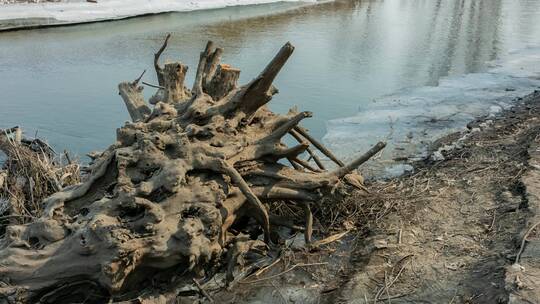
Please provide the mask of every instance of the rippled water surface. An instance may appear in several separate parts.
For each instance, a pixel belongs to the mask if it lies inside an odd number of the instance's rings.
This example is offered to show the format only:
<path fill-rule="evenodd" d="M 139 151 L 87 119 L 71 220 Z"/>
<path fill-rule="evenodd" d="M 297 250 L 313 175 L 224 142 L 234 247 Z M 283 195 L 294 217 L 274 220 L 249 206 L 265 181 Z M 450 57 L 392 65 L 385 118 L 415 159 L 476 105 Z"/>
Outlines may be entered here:
<path fill-rule="evenodd" d="M 185 13 L 166 14 L 112 22 L 34 30 L 0 33 L 0 128 L 21 125 L 31 136 L 36 132 L 60 149 L 68 148 L 79 154 L 104 148 L 115 139 L 115 129 L 129 118 L 115 87 L 120 81 L 134 79 L 144 69 L 151 69 L 153 53 L 159 46 L 165 33 L 171 32 L 174 36 L 164 57 L 185 62 L 191 67 L 188 82 L 192 80 L 199 52 L 210 39 L 225 48 L 224 61 L 242 69 L 241 82 L 247 82 L 261 70 L 283 43 L 291 40 L 297 50 L 275 82 L 281 93 L 275 97 L 271 105 L 274 110 L 284 112 L 296 105 L 301 109 L 314 111 L 315 116 L 304 124 L 320 139 L 331 128 L 324 140 L 339 150 L 340 142 L 352 144 L 359 129 L 342 126 L 361 125 L 362 131 L 370 131 L 370 125 L 339 119 L 343 117 L 355 116 L 375 99 L 411 87 L 432 86 L 436 88 L 441 80 L 470 73 L 489 72 L 492 67 L 485 62 L 513 60 L 512 54 L 525 49 L 534 56 L 540 55 L 533 47 L 540 46 L 540 1 L 526 0 L 464 0 L 460 1 L 412 0 L 386 1 L 340 1 L 308 6 L 288 3 Z M 385 135 L 372 123 L 374 139 Z M 153 73 L 147 73 L 145 80 L 155 82 Z M 350 147 L 342 151 L 355 152 L 356 148 Z M 151 88 L 145 88 L 147 96 L 153 92 Z"/>

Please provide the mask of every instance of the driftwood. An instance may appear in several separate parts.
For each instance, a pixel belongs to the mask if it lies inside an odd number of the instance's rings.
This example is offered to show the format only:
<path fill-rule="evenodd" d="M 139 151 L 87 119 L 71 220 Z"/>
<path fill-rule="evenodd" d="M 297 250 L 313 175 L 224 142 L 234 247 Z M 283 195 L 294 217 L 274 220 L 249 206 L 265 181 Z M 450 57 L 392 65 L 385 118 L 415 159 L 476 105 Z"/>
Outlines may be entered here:
<path fill-rule="evenodd" d="M 215 264 L 229 248 L 230 269 L 238 259 L 238 255 L 253 246 L 270 245 L 276 241 L 273 231 L 279 224 L 293 227 L 269 212 L 265 203 L 278 200 L 302 205 L 306 215 L 305 239 L 311 241 L 313 218 L 311 211 L 313 204 L 344 181 L 362 186 L 363 180 L 354 170 L 386 145 L 380 142 L 366 153 L 348 164 L 343 163 L 298 125 L 302 120 L 311 116 L 310 112 L 289 111 L 285 116 L 271 112 L 266 105 L 278 90 L 271 84 L 295 48 L 289 43 L 285 44 L 260 75 L 244 86 L 236 85 L 240 71 L 220 62 L 222 50 L 209 42 L 201 54 L 193 87 L 190 91 L 183 85 L 187 67 L 178 61 L 160 66 L 159 59 L 169 40 L 168 35 L 162 47 L 155 55 L 154 65 L 158 79 L 159 91 L 151 98 L 152 111 L 144 101 L 138 80 L 120 83 L 119 91 L 133 120 L 117 130 L 117 142 L 96 157 L 91 166 L 91 172 L 81 184 L 63 189 L 43 201 L 43 215 L 32 223 L 8 226 L 0 248 L 0 301 L 53 303 L 84 302 L 84 291 L 118 296 L 146 278 L 150 270 L 177 268 L 203 273 L 207 265 Z M 239 218 L 254 218 L 260 227 L 264 242 L 255 239 L 244 242 L 230 229 Z M 311 145 L 337 163 L 338 169 L 327 171 Z M 289 148 L 281 140 L 291 133 L 300 143 Z M 300 157 L 306 150 L 314 161 L 315 166 Z M 296 167 L 289 167 L 282 160 L 290 160 Z"/>

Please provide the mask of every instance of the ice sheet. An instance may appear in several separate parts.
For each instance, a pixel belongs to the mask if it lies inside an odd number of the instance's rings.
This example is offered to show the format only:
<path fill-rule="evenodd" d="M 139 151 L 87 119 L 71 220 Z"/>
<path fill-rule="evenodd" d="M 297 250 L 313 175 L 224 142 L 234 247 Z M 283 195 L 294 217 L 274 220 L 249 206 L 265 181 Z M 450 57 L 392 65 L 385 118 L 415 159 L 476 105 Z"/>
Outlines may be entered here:
<path fill-rule="evenodd" d="M 402 89 L 392 94 L 383 96 L 360 108 L 356 116 L 328 121 L 327 133 L 322 140 L 343 159 L 349 159 L 354 155 L 361 153 L 380 140 L 388 141 L 389 145 L 376 163 L 385 166 L 389 174 L 395 164 L 392 160 L 400 160 L 410 158 L 425 157 L 427 145 L 436 139 L 451 132 L 465 128 L 468 122 L 479 116 L 490 116 L 513 105 L 520 97 L 540 88 L 540 47 L 530 47 L 511 52 L 502 58 L 488 64 L 489 68 L 486 72 L 442 78 L 437 86 L 426 86 Z"/>

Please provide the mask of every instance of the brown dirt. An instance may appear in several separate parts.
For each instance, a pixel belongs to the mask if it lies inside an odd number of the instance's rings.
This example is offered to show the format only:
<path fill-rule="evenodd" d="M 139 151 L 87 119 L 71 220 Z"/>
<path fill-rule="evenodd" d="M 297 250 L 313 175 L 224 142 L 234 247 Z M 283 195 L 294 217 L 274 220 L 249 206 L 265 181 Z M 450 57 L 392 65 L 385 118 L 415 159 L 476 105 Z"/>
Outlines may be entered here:
<path fill-rule="evenodd" d="M 531 161 L 536 161 L 539 155 L 530 153 L 531 147 L 537 146 L 540 127 L 540 94 L 536 91 L 515 107 L 494 119 L 485 119 L 470 123 L 468 132 L 453 134 L 440 140 L 436 146 L 443 146 L 452 142 L 457 138 L 463 138 L 461 146 L 449 151 L 444 151 L 445 161 L 416 163 L 416 173 L 390 182 L 381 191 L 390 196 L 394 195 L 396 211 L 380 221 L 372 233 L 387 242 L 387 248 L 375 251 L 355 264 L 356 273 L 352 275 L 337 297 L 351 303 L 364 303 L 366 298 L 373 301 L 393 298 L 391 303 L 507 303 L 511 292 L 518 294 L 528 294 L 527 303 L 539 303 L 538 289 L 534 295 L 530 288 L 538 288 L 534 285 L 522 286 L 520 291 L 512 281 L 505 282 L 506 272 L 505 268 L 514 263 L 523 232 L 535 222 L 537 202 L 532 203 L 530 198 L 538 193 L 538 179 L 534 177 L 539 169 L 531 166 Z"/>
<path fill-rule="evenodd" d="M 441 151 L 446 158 L 441 161 L 428 160 L 414 164 L 415 173 L 391 180 L 374 182 L 368 186 L 374 195 L 369 201 L 353 195 L 346 199 L 348 214 L 338 216 L 340 222 L 333 226 L 337 231 L 355 227 L 347 236 L 314 252 L 292 246 L 282 254 L 282 259 L 263 274 L 249 277 L 231 291 L 217 295 L 225 302 L 279 303 L 540 303 L 540 228 L 531 229 L 540 219 L 540 148 L 540 91 L 521 99 L 513 109 L 503 112 L 495 118 L 481 119 L 470 123 L 466 132 L 455 133 L 441 139 L 433 146 L 434 150 L 461 140 L 451 151 Z M 516 258 L 525 236 L 524 250 L 516 264 Z"/>

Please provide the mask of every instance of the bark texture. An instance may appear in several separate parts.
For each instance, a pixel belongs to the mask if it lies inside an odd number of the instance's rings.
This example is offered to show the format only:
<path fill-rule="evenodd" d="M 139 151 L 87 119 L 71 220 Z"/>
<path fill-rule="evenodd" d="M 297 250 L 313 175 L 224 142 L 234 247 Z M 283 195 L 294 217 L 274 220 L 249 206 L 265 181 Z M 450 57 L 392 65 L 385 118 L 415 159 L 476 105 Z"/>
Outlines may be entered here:
<path fill-rule="evenodd" d="M 160 88 L 151 101 L 155 105 L 151 111 L 143 98 L 138 81 L 121 83 L 118 88 L 133 120 L 117 130 L 117 141 L 95 159 L 91 166 L 91 172 L 81 184 L 63 189 L 43 201 L 43 215 L 32 223 L 8 226 L 0 247 L 0 296 L 6 302 L 35 302 L 52 303 L 81 301 L 83 290 L 118 295 L 130 288 L 150 269 L 166 269 L 177 267 L 203 274 L 205 268 L 223 257 L 227 249 L 231 268 L 238 259 L 240 248 L 273 244 L 276 240 L 272 232 L 279 223 L 267 208 L 266 202 L 280 200 L 303 205 L 306 215 L 306 241 L 311 241 L 312 221 L 311 207 L 319 198 L 344 182 L 363 188 L 363 179 L 354 170 L 385 146 L 381 142 L 349 164 L 343 164 L 299 125 L 302 120 L 311 116 L 310 112 L 291 110 L 285 116 L 274 113 L 265 106 L 278 90 L 271 84 L 295 48 L 289 43 L 285 44 L 260 74 L 246 85 L 237 86 L 240 71 L 220 62 L 222 50 L 209 42 L 201 54 L 192 90 L 183 86 L 187 67 L 179 62 L 159 66 L 159 58 L 169 39 L 168 35 L 165 43 L 155 56 L 154 64 Z M 264 242 L 237 237 L 231 227 L 239 218 L 254 218 L 260 229 Z M 311 145 L 338 163 L 337 169 L 327 172 Z M 299 141 L 298 145 L 287 147 L 281 140 L 289 133 Z M 313 157 L 314 164 L 300 158 L 305 151 Z"/>

